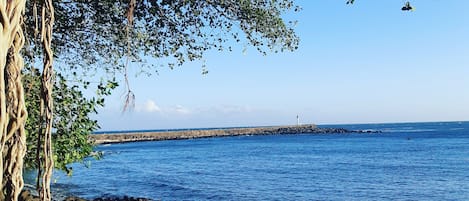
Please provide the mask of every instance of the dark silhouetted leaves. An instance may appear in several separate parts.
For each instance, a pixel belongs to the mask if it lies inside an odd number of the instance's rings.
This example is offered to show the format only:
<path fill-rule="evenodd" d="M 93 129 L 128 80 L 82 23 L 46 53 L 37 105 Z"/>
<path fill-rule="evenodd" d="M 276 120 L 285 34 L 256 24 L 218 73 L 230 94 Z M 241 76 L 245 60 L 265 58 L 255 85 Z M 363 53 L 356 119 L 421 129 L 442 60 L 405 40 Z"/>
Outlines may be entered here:
<path fill-rule="evenodd" d="M 96 98 L 86 99 L 78 86 L 70 86 L 63 76 L 58 73 L 55 77 L 53 96 L 54 100 L 54 114 L 52 139 L 55 164 L 55 168 L 64 171 L 68 174 L 72 174 L 72 170 L 67 165 L 74 162 L 81 162 L 92 154 L 93 148 L 93 144 L 89 139 L 89 135 L 95 130 L 99 128 L 97 121 L 90 118 L 90 114 L 97 114 L 96 106 L 104 106 L 104 96 L 111 90 L 117 86 L 117 82 L 111 82 L 99 87 L 100 90 Z M 35 157 L 37 143 L 36 143 L 40 127 L 39 118 L 39 98 L 41 78 L 39 70 L 28 66 L 24 71 L 24 78 L 26 101 L 26 105 L 28 109 L 28 118 L 25 126 L 27 134 L 27 141 L 28 151 L 25 158 L 25 168 L 37 168 Z"/>

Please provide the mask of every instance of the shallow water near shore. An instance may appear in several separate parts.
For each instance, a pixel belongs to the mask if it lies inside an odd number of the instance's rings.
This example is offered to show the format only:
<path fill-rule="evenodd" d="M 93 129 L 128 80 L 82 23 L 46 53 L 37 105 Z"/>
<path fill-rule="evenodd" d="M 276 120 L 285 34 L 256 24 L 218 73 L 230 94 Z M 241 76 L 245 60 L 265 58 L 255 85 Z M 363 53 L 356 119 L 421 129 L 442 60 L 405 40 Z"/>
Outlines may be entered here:
<path fill-rule="evenodd" d="M 169 141 L 146 142 L 106 145 L 97 146 L 97 151 L 105 152 L 102 160 L 92 162 L 88 169 L 81 164 L 73 164 L 74 176 L 70 178 L 60 173 L 55 173 L 56 182 L 53 187 L 74 195 L 86 198 L 93 198 L 107 196 L 130 196 L 151 198 L 157 200 L 469 200 L 469 122 L 447 122 L 443 123 L 370 124 L 326 126 L 358 130 L 382 130 L 380 134 L 331 134 L 321 135 L 315 134 L 260 136 L 246 136 Z"/>

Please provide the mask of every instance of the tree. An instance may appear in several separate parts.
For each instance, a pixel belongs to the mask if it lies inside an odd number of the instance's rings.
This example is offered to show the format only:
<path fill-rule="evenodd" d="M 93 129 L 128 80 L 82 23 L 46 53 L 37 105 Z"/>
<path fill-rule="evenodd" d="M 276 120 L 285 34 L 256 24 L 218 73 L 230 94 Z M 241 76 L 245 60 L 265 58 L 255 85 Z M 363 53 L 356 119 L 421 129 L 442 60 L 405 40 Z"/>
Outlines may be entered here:
<path fill-rule="evenodd" d="M 265 54 L 269 48 L 275 52 L 296 49 L 299 41 L 292 28 L 293 23 L 288 24 L 283 21 L 281 15 L 287 11 L 298 8 L 289 0 L 268 0 L 252 1 L 246 0 L 200 1 L 196 0 L 156 1 L 115 1 L 107 0 L 101 1 L 81 0 L 57 1 L 46 0 L 42 1 L 28 1 L 24 26 L 27 37 L 27 47 L 23 54 L 34 63 L 37 59 L 36 55 L 43 54 L 43 67 L 41 91 L 41 111 L 39 115 L 44 126 L 44 138 L 43 153 L 45 172 L 42 182 L 44 186 L 41 196 L 43 200 L 50 200 L 49 186 L 52 163 L 51 131 L 52 123 L 52 61 L 54 57 L 68 66 L 59 69 L 66 77 L 78 75 L 76 79 L 85 73 L 100 71 L 108 74 L 111 79 L 116 76 L 117 72 L 125 71 L 128 62 L 136 62 L 155 70 L 157 65 L 144 62 L 144 57 L 164 58 L 170 68 L 181 65 L 185 62 L 202 58 L 204 53 L 211 49 L 230 49 L 231 41 L 245 41 Z M 22 178 L 23 158 L 26 146 L 24 128 L 26 113 L 24 105 L 24 94 L 21 81 L 22 60 L 20 53 L 24 39 L 20 23 L 25 4 L 25 0 L 13 0 L 0 3 L 1 22 L 0 51 L 0 80 L 6 80 L 0 83 L 0 119 L 2 159 L 0 165 L 4 171 L 0 178 L 1 188 L 0 199 L 16 200 L 22 187 Z M 51 48 L 54 47 L 55 53 L 53 58 Z M 55 31 L 53 35 L 52 28 L 55 21 Z M 83 80 L 84 85 L 90 80 Z M 41 14 L 36 11 L 39 6 Z M 38 32 L 41 23 L 41 34 Z"/>
<path fill-rule="evenodd" d="M 24 102 L 24 95 L 21 78 L 21 72 L 23 65 L 23 60 L 20 54 L 20 51 L 24 43 L 24 38 L 23 31 L 21 27 L 22 15 L 25 6 L 25 2 L 20 0 L 14 0 L 10 1 L 3 1 L 0 5 L 0 20 L 1 24 L 0 29 L 0 86 L 0 129 L 2 133 L 0 140 L 1 155 L 0 160 L 0 170 L 2 170 L 2 176 L 0 176 L 0 200 L 16 200 L 23 185 L 22 175 L 23 159 L 26 150 L 24 124 L 27 114 Z"/>
<path fill-rule="evenodd" d="M 107 87 L 101 86 L 98 96 L 90 99 L 85 98 L 83 94 L 77 86 L 70 86 L 63 76 L 58 73 L 55 77 L 53 98 L 56 105 L 54 113 L 52 140 L 54 161 L 55 168 L 63 171 L 70 175 L 73 170 L 66 165 L 75 162 L 81 162 L 87 157 L 91 155 L 93 150 L 93 143 L 88 139 L 91 132 L 99 128 L 98 122 L 90 118 L 90 114 L 97 114 L 96 107 L 105 105 L 103 96 L 110 92 L 109 90 L 117 86 L 117 83 L 113 82 L 107 83 Z M 41 78 L 39 69 L 34 68 L 28 65 L 23 72 L 23 79 L 25 87 L 26 105 L 29 111 L 25 128 L 27 135 L 27 153 L 25 157 L 24 166 L 27 169 L 38 169 L 38 183 L 42 173 L 42 168 L 41 161 L 36 157 L 40 155 L 41 148 L 37 146 L 43 144 L 42 140 L 38 143 L 41 122 L 40 119 L 40 96 Z"/>

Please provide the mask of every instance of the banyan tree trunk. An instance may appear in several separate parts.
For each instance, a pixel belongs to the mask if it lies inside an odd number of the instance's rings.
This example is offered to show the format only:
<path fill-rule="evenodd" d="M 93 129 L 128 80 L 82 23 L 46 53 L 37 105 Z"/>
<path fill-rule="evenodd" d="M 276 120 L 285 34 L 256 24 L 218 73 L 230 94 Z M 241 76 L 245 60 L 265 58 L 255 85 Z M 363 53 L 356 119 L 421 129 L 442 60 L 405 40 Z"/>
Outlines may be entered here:
<path fill-rule="evenodd" d="M 25 0 L 8 0 L 6 1 L 0 1 L 0 129 L 1 133 L 0 140 L 0 170 L 4 173 L 0 175 L 0 200 L 11 200 L 16 201 L 23 187 L 23 180 L 22 176 L 23 164 L 23 160 L 26 150 L 26 138 L 24 128 L 27 114 L 24 99 L 24 93 L 21 78 L 21 71 L 24 66 L 20 51 L 24 43 L 24 37 L 21 25 L 25 4 Z"/>
<path fill-rule="evenodd" d="M 42 19 L 41 36 L 44 52 L 44 65 L 42 77 L 41 94 L 41 120 L 45 122 L 44 135 L 43 155 L 44 157 L 44 172 L 42 176 L 42 185 L 40 191 L 40 196 L 41 200 L 47 201 L 51 200 L 50 184 L 54 165 L 52 147 L 52 138 L 53 104 L 52 92 L 53 88 L 53 54 L 51 46 L 53 25 L 54 23 L 54 8 L 51 0 L 45 0 L 42 9 Z"/>

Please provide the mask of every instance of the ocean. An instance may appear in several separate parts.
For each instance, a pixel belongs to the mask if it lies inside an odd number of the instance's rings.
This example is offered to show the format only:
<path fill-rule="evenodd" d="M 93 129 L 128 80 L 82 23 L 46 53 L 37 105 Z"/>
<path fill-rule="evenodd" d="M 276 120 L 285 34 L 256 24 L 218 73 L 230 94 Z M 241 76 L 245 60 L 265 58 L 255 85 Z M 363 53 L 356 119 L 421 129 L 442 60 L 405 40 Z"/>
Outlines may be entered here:
<path fill-rule="evenodd" d="M 160 200 L 401 200 L 469 200 L 469 122 L 440 122 L 432 123 L 363 124 L 359 125 L 330 125 L 321 127 L 337 127 L 358 130 L 379 130 L 383 133 L 371 134 L 304 134 L 294 135 L 246 136 L 167 141 L 124 143 L 126 144 L 99 145 L 96 150 L 104 153 L 102 160 L 90 160 L 89 168 L 83 164 L 73 164 L 73 177 L 68 177 L 59 172 L 55 172 L 53 188 L 60 189 L 68 194 L 87 198 L 125 196 L 142 197 Z"/>

